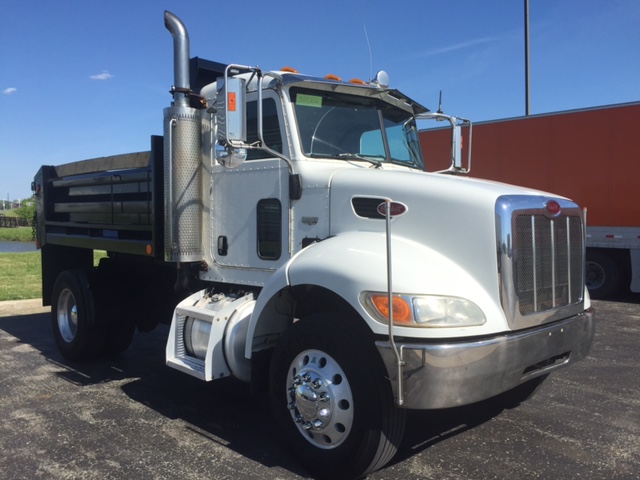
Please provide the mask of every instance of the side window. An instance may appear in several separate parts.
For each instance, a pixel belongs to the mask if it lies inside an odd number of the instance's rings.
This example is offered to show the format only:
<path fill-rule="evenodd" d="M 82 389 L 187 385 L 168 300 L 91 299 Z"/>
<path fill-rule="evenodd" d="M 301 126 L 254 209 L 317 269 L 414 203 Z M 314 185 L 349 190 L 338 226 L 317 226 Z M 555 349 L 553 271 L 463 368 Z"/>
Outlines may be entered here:
<path fill-rule="evenodd" d="M 410 152 L 405 137 L 404 125 L 393 125 L 395 126 L 387 127 L 386 129 L 390 152 L 392 159 L 411 163 Z"/>
<path fill-rule="evenodd" d="M 263 100 L 263 137 L 267 146 L 273 150 L 282 153 L 283 147 L 277 108 L 275 100 L 271 98 L 267 98 Z M 253 143 L 258 140 L 257 103 L 257 101 L 251 101 L 247 103 L 247 139 L 248 143 Z M 256 149 L 248 149 L 247 160 L 271 157 L 271 155 L 262 150 Z"/>
<path fill-rule="evenodd" d="M 257 206 L 257 252 L 259 257 L 266 260 L 276 260 L 280 258 L 282 247 L 282 208 L 281 203 L 277 198 L 259 199 Z"/>

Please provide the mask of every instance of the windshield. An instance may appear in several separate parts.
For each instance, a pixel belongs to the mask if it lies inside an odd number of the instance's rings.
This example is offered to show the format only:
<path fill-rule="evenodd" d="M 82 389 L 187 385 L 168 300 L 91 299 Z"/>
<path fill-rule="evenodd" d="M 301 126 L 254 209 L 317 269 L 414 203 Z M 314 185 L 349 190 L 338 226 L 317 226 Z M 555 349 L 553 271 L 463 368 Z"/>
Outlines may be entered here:
<path fill-rule="evenodd" d="M 291 98 L 294 104 L 303 151 L 308 157 L 368 161 L 377 167 L 382 163 L 395 163 L 417 168 L 424 169 L 415 121 L 412 114 L 372 97 L 366 97 L 293 87 L 291 91 Z"/>

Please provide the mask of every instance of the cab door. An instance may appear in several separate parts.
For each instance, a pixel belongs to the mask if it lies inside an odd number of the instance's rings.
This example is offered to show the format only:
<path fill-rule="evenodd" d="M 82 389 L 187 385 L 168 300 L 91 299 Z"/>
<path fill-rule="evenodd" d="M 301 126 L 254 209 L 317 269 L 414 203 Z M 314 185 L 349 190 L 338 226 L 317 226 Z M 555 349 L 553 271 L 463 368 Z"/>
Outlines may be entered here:
<path fill-rule="evenodd" d="M 211 235 L 212 255 L 221 279 L 228 282 L 255 283 L 257 278 L 266 278 L 289 259 L 289 172 L 286 162 L 261 149 L 249 149 L 247 159 L 241 166 L 231 169 L 218 164 L 212 167 L 211 216 Z M 263 95 L 263 138 L 270 148 L 285 155 L 289 155 L 284 141 L 281 105 L 276 92 L 266 91 Z M 247 143 L 257 142 L 257 98 L 254 94 L 247 97 Z"/>

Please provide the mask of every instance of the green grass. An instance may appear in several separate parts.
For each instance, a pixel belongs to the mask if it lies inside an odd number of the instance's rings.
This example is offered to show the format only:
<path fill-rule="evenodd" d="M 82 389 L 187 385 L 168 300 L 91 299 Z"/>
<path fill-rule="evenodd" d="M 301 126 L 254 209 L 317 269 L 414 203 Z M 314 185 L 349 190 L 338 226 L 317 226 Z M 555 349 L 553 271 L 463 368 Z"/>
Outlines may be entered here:
<path fill-rule="evenodd" d="M 40 250 L 36 252 L 18 253 L 0 253 L 0 301 L 30 299 L 42 297 L 41 283 L 41 257 Z M 94 265 L 96 265 L 100 258 L 106 256 L 106 252 L 102 251 L 94 251 Z"/>
<path fill-rule="evenodd" d="M 40 260 L 40 252 L 16 253 L 4 253 L 0 254 L 0 272 L 2 272 L 2 279 L 0 282 L 0 301 L 39 298 L 42 296 L 41 283 Z"/>
<path fill-rule="evenodd" d="M 13 228 L 0 228 L 0 241 L 21 241 L 26 242 L 33 241 L 33 231 L 32 227 L 17 227 Z"/>

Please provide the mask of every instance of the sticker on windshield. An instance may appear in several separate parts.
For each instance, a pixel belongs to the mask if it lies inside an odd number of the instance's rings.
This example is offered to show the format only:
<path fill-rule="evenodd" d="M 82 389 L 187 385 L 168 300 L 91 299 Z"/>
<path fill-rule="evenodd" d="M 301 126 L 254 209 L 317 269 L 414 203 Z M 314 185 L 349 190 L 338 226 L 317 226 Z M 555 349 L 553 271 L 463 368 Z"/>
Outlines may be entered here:
<path fill-rule="evenodd" d="M 305 106 L 317 108 L 322 108 L 322 97 L 314 95 L 302 94 L 298 93 L 296 99 L 296 104 L 301 106 Z"/>

